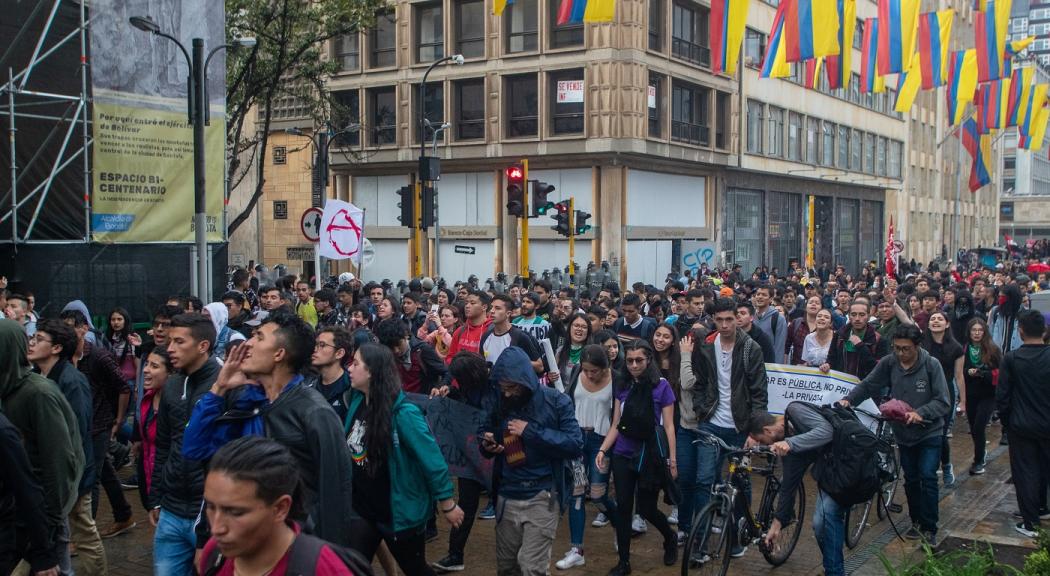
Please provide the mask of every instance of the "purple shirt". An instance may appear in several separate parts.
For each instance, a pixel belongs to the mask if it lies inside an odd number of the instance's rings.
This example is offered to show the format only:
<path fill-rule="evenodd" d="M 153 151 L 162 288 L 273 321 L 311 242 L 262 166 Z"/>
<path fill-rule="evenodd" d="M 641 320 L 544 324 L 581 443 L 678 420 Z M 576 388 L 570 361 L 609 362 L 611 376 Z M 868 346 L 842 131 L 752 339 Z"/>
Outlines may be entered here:
<path fill-rule="evenodd" d="M 659 384 L 652 390 L 655 420 L 659 426 L 662 420 L 661 415 L 662 409 L 667 406 L 673 405 L 676 401 L 674 393 L 666 379 L 661 378 Z M 630 458 L 635 456 L 642 446 L 641 441 L 626 437 L 622 434 L 618 434 L 613 449 L 614 454 Z M 628 388 L 617 393 L 616 398 L 620 405 L 622 411 L 623 404 L 627 399 L 630 389 Z"/>

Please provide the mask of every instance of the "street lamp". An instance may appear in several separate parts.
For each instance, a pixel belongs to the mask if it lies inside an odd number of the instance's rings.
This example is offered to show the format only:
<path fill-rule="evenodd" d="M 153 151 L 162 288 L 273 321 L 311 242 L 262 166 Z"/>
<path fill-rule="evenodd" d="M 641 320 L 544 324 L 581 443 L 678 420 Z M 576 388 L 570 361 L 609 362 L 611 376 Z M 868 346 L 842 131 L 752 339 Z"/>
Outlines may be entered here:
<path fill-rule="evenodd" d="M 197 272 L 195 295 L 203 300 L 208 297 L 208 277 L 207 224 L 205 193 L 205 143 L 204 128 L 208 117 L 207 88 L 205 70 L 212 57 L 221 49 L 245 46 L 254 46 L 257 41 L 253 38 L 241 38 L 229 44 L 225 44 L 212 49 L 205 59 L 204 52 L 204 40 L 200 38 L 192 38 L 192 56 L 177 38 L 162 31 L 157 23 L 150 16 L 132 16 L 128 22 L 135 28 L 167 39 L 176 44 L 185 57 L 189 72 L 187 83 L 188 109 L 188 120 L 193 128 L 194 215 L 195 245 L 197 253 Z"/>

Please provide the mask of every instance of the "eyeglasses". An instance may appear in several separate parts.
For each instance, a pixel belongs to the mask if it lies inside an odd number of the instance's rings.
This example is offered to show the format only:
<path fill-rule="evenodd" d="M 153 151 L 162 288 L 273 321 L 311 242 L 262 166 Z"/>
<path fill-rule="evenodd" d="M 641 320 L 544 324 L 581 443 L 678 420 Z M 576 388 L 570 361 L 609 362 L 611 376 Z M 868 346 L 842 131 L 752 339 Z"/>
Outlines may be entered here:
<path fill-rule="evenodd" d="M 627 358 L 625 361 L 626 364 L 645 364 L 648 360 L 644 358 Z"/>
<path fill-rule="evenodd" d="M 334 348 L 337 347 L 333 344 L 329 344 L 325 342 L 321 341 L 316 341 L 315 344 L 314 348 L 323 350 L 326 348 Z"/>
<path fill-rule="evenodd" d="M 46 339 L 36 334 L 28 338 L 28 343 L 32 345 L 39 343 L 52 343 L 53 340 Z"/>
<path fill-rule="evenodd" d="M 156 327 L 170 327 L 171 325 L 171 321 L 154 321 L 153 326 Z"/>
<path fill-rule="evenodd" d="M 903 346 L 905 347 L 897 346 L 893 346 L 894 351 L 897 353 L 904 353 L 909 352 L 915 349 L 917 347 L 913 346 Z"/>

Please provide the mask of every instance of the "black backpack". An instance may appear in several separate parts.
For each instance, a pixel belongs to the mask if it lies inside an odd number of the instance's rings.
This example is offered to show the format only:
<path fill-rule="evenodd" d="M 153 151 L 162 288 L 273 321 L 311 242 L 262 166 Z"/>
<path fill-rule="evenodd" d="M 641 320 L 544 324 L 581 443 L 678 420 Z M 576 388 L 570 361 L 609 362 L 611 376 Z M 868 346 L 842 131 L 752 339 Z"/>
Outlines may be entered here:
<path fill-rule="evenodd" d="M 620 419 L 617 428 L 618 432 L 634 440 L 646 441 L 653 437 L 656 423 L 651 386 L 642 385 L 633 381 L 621 409 Z"/>
<path fill-rule="evenodd" d="M 286 572 L 287 576 L 315 576 L 317 563 L 323 547 L 327 545 L 330 549 L 355 576 L 375 576 L 371 564 L 359 552 L 330 543 L 301 532 L 295 539 L 290 547 L 288 564 Z M 207 567 L 202 576 L 213 576 L 219 572 L 226 560 L 216 545 L 202 564 Z"/>
<path fill-rule="evenodd" d="M 828 494 L 839 504 L 846 507 L 868 501 L 879 491 L 882 481 L 879 466 L 879 453 L 889 449 L 878 437 L 859 420 L 853 411 L 836 403 L 831 405 L 819 407 L 814 406 L 831 424 L 834 430 L 832 442 L 819 457 L 814 466 L 814 474 L 820 489 Z"/>

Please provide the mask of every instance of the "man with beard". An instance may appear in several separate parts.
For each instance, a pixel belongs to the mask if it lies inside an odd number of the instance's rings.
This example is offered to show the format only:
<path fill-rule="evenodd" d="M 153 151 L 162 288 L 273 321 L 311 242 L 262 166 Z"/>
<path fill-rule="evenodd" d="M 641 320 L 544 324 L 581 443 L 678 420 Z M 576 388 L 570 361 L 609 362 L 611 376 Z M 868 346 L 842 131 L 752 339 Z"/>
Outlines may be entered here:
<path fill-rule="evenodd" d="M 541 300 L 539 295 L 535 292 L 528 292 L 522 296 L 520 305 L 522 314 L 513 320 L 513 324 L 533 337 L 537 342 L 548 337 L 551 328 L 551 324 L 543 318 L 537 315 L 537 311 L 540 305 Z"/>

